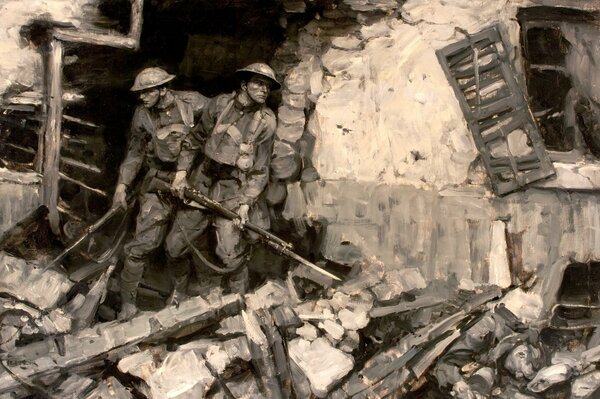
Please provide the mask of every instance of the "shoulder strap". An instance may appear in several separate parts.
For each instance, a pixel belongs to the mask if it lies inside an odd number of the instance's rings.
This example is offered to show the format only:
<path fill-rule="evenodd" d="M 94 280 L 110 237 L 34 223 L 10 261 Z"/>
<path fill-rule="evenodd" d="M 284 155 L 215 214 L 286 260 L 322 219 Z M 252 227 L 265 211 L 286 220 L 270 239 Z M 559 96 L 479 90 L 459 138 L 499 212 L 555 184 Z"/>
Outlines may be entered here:
<path fill-rule="evenodd" d="M 176 96 L 175 95 L 175 100 L 183 122 L 186 126 L 191 127 L 195 126 L 194 125 L 193 114 L 193 110 L 191 106 L 187 103 L 183 101 Z"/>

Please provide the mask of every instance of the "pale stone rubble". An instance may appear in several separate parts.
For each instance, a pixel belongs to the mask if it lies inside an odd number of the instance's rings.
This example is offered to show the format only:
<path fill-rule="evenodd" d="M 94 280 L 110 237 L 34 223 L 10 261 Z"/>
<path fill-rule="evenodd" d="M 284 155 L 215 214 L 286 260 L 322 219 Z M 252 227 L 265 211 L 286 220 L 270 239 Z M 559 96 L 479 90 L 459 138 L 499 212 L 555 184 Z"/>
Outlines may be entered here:
<path fill-rule="evenodd" d="M 3 290 L 0 359 L 4 367 L 0 374 L 0 394 L 12 398 L 25 398 L 33 392 L 46 392 L 57 398 L 127 398 L 144 396 L 150 398 L 241 398 L 268 397 L 327 398 L 383 396 L 393 394 L 413 395 L 429 390 L 458 397 L 483 398 L 536 397 L 564 392 L 575 398 L 591 398 L 600 386 L 596 365 L 600 360 L 598 338 L 575 333 L 561 343 L 546 337 L 553 332 L 548 327 L 536 289 L 512 286 L 506 289 L 463 281 L 426 281 L 417 268 L 387 269 L 375 259 L 364 259 L 357 274 L 339 284 L 315 282 L 301 272 L 291 271 L 287 281 L 269 280 L 246 295 L 224 295 L 214 288 L 205 298 L 195 295 L 178 306 L 143 312 L 127 322 L 101 321 L 99 316 L 79 318 L 78 294 L 70 294 L 57 301 L 59 308 L 40 310 L 28 303 L 42 294 L 24 293 L 17 299 L 8 288 Z M 37 277 L 35 265 L 2 253 L 5 263 L 31 271 L 16 271 L 23 285 Z M 104 273 L 86 282 L 94 294 L 105 277 Z M 69 278 L 61 271 L 54 271 L 52 280 L 59 288 Z M 53 330 L 44 325 L 43 319 L 52 319 L 62 328 Z M 85 307 L 97 310 L 103 295 L 92 295 L 96 303 Z M 53 299 L 57 288 L 48 285 L 46 292 Z"/>

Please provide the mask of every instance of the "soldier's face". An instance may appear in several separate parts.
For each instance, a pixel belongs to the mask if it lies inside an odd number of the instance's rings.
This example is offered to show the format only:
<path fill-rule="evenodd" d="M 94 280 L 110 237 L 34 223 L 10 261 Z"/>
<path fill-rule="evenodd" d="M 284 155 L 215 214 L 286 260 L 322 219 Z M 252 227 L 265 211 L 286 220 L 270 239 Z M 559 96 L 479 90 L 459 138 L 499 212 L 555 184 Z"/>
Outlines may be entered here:
<path fill-rule="evenodd" d="M 266 78 L 259 76 L 253 76 L 245 85 L 245 89 L 249 97 L 255 102 L 260 104 L 264 104 L 270 92 L 271 82 Z M 244 88 L 244 83 L 241 87 Z"/>
<path fill-rule="evenodd" d="M 143 91 L 140 93 L 139 97 L 143 104 L 146 108 L 150 108 L 157 104 L 160 96 L 160 92 L 159 89 L 154 88 L 156 89 L 151 89 Z"/>

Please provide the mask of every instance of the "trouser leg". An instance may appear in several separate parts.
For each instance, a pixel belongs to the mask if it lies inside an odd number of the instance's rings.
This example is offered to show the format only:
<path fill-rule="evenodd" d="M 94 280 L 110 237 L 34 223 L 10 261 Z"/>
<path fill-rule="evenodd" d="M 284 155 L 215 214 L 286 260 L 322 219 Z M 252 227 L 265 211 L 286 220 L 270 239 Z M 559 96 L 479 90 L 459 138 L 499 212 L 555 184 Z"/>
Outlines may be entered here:
<path fill-rule="evenodd" d="M 232 220 L 217 217 L 214 223 L 216 229 L 217 245 L 215 251 L 217 255 L 228 268 L 239 264 L 239 269 L 227 276 L 227 281 L 231 292 L 236 292 L 242 294 L 246 293 L 249 285 L 248 276 L 247 258 L 248 246 L 247 242 L 243 236 L 244 232 L 239 229 Z"/>
<path fill-rule="evenodd" d="M 124 249 L 125 255 L 124 266 L 121 275 L 121 291 L 133 295 L 135 298 L 135 293 L 143 275 L 145 267 L 152 252 L 161 246 L 166 233 L 172 208 L 170 204 L 160 200 L 156 194 L 151 193 L 147 193 L 141 196 L 139 213 L 136 220 L 136 227 L 133 239 L 125 245 Z"/>
<path fill-rule="evenodd" d="M 165 241 L 165 248 L 168 258 L 168 263 L 174 287 L 173 294 L 170 302 L 177 302 L 177 297 L 181 297 L 186 292 L 190 271 L 190 264 L 188 254 L 190 250 L 189 245 L 199 236 L 205 231 L 210 221 L 210 215 L 204 211 L 192 208 L 183 208 L 178 211 L 175 217 L 170 230 Z"/>

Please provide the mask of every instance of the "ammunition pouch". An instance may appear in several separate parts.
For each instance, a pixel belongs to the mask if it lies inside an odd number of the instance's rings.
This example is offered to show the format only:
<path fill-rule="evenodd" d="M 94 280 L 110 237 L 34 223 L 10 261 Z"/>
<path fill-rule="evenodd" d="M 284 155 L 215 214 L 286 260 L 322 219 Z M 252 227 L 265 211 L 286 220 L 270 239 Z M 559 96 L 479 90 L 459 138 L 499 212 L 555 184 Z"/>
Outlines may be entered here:
<path fill-rule="evenodd" d="M 163 171 L 152 168 L 150 168 L 147 173 L 142 184 L 142 193 L 152 193 L 163 192 L 167 191 L 171 184 L 175 176 L 175 172 L 171 171 Z M 167 188 L 165 191 L 165 187 Z"/>

